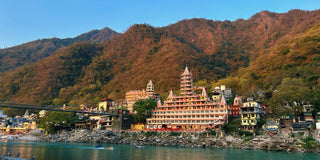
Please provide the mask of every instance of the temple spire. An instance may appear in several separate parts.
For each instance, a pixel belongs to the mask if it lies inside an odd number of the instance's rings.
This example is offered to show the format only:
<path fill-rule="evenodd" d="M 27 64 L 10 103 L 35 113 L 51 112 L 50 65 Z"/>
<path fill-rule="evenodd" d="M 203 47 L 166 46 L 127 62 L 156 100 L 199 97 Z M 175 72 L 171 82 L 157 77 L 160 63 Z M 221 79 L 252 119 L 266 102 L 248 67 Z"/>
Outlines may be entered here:
<path fill-rule="evenodd" d="M 167 99 L 172 99 L 174 97 L 173 92 L 172 90 L 171 90 Z"/>
<path fill-rule="evenodd" d="M 234 100 L 234 104 L 232 105 L 242 105 L 242 100 L 240 96 L 236 96 Z"/>
<path fill-rule="evenodd" d="M 225 106 L 227 104 L 225 98 L 223 94 L 222 93 L 220 100 L 220 104 L 221 106 Z"/>
<path fill-rule="evenodd" d="M 186 66 L 184 71 L 182 75 L 189 75 L 190 73 L 188 67 Z"/>
<path fill-rule="evenodd" d="M 162 106 L 161 101 L 162 100 L 158 100 L 157 104 L 157 108 L 158 107 Z"/>
<path fill-rule="evenodd" d="M 202 92 L 202 96 L 206 97 L 207 98 L 208 97 L 205 87 L 203 87 Z"/>

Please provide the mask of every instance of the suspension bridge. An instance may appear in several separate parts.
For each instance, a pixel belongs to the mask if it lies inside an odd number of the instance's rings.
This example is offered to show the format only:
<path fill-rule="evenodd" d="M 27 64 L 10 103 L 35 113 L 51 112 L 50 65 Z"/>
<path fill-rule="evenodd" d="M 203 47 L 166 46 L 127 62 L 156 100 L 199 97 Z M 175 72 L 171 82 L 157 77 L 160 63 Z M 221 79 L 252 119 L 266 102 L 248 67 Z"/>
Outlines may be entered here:
<path fill-rule="evenodd" d="M 0 102 L 0 107 L 16 108 L 21 109 L 29 109 L 46 110 L 53 111 L 68 112 L 79 113 L 95 115 L 105 115 L 118 116 L 118 115 L 105 112 L 99 111 L 91 111 L 83 110 L 65 109 L 60 108 L 62 107 L 56 106 L 46 106 L 34 105 L 22 104 L 8 103 L 4 103 Z"/>

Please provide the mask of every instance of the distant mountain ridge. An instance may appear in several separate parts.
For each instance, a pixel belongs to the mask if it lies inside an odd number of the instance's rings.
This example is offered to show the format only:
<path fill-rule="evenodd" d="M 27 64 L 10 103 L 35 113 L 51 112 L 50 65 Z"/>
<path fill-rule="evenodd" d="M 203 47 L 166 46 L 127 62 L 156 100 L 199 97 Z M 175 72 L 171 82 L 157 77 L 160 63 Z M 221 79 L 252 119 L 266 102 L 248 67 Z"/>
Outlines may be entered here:
<path fill-rule="evenodd" d="M 122 34 L 117 34 L 110 40 L 98 43 L 97 39 L 103 39 L 102 33 L 95 37 L 97 31 L 92 31 L 91 34 L 79 35 L 79 39 L 93 39 L 90 41 L 85 41 L 62 47 L 46 57 L 32 64 L 27 64 L 0 74 L 0 101 L 9 101 L 32 104 L 95 104 L 102 98 L 123 99 L 125 94 L 128 90 L 145 88 L 149 79 L 155 83 L 155 90 L 164 98 L 171 89 L 179 90 L 180 75 L 187 64 L 192 73 L 195 83 L 204 85 L 210 88 L 220 84 L 225 84 L 233 89 L 234 94 L 246 96 L 262 90 L 271 95 L 273 90 L 279 85 L 284 78 L 301 78 L 312 88 L 319 91 L 320 73 L 319 67 L 320 39 L 320 10 L 310 11 L 293 10 L 286 13 L 275 13 L 263 11 L 254 15 L 248 20 L 241 19 L 234 21 L 215 21 L 195 18 L 181 21 L 165 27 L 158 28 L 145 24 L 135 24 Z"/>
<path fill-rule="evenodd" d="M 21 66 L 25 64 L 31 64 L 37 62 L 37 61 L 49 56 L 59 48 L 65 47 L 77 42 L 90 41 L 94 43 L 99 43 L 107 41 L 111 38 L 117 35 L 118 33 L 106 27 L 100 30 L 93 30 L 89 32 L 80 35 L 73 38 L 68 38 L 64 39 L 54 38 L 37 40 L 29 42 L 16 46 L 4 49 L 0 49 L 0 72 L 8 71 L 9 70 Z"/>

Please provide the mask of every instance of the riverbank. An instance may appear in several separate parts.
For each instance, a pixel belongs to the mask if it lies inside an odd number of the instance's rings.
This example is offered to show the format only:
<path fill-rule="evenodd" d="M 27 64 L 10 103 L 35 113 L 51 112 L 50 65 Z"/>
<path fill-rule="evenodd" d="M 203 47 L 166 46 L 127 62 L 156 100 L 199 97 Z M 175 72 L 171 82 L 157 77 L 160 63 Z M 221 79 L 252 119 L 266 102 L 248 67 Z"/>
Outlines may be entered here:
<path fill-rule="evenodd" d="M 269 136 L 271 135 L 245 136 L 221 136 L 211 135 L 204 133 L 190 133 L 168 132 L 152 132 L 130 131 L 123 132 L 116 134 L 111 131 L 107 131 L 99 130 L 95 131 L 83 130 L 75 130 L 70 132 L 65 132 L 53 135 L 45 135 L 37 136 L 37 141 L 44 142 L 56 142 L 79 143 L 109 144 L 118 144 L 141 145 L 163 146 L 184 147 L 223 148 L 228 148 L 252 150 L 284 151 L 287 152 L 311 152 L 320 153 L 320 147 L 318 142 L 313 139 L 301 137 L 292 138 L 287 136 L 279 135 Z"/>

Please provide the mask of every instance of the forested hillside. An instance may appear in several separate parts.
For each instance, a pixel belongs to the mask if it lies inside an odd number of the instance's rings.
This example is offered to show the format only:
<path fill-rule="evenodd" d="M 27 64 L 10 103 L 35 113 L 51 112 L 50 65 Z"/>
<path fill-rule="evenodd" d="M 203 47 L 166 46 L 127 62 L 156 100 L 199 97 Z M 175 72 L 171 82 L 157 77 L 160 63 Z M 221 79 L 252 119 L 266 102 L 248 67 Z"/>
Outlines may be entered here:
<path fill-rule="evenodd" d="M 293 10 L 282 14 L 265 11 L 256 14 L 247 20 L 239 19 L 235 21 L 215 21 L 203 19 L 194 19 L 184 20 L 165 27 L 156 28 L 146 24 L 138 24 L 131 27 L 124 33 L 116 36 L 105 42 L 89 41 L 70 45 L 57 50 L 46 58 L 40 60 L 33 64 L 28 64 L 0 75 L 0 101 L 11 101 L 19 103 L 38 104 L 77 104 L 81 103 L 95 105 L 99 99 L 104 97 L 119 99 L 123 98 L 128 90 L 145 88 L 149 79 L 155 83 L 155 91 L 163 97 L 167 96 L 169 90 L 179 90 L 180 75 L 186 65 L 191 69 L 195 83 L 201 85 L 205 85 L 211 89 L 217 85 L 224 84 L 232 88 L 234 94 L 259 98 L 263 95 L 262 100 L 275 104 L 279 102 L 272 97 L 276 90 L 284 90 L 286 84 L 294 83 L 306 88 L 307 96 L 302 98 L 314 104 L 318 103 L 320 79 L 319 75 L 320 69 L 320 10 L 310 11 Z"/>
<path fill-rule="evenodd" d="M 89 32 L 85 33 L 73 38 L 69 38 L 63 39 L 56 38 L 37 40 L 12 47 L 5 49 L 0 49 L 0 72 L 4 72 L 17 67 L 22 66 L 25 64 L 31 64 L 37 62 L 37 61 L 49 56 L 58 49 L 63 47 L 68 46 L 76 42 L 90 41 L 94 43 L 99 43 L 107 41 L 111 38 L 118 34 L 116 32 L 108 28 L 105 28 L 101 30 L 93 30 Z"/>

